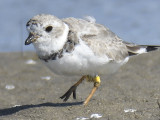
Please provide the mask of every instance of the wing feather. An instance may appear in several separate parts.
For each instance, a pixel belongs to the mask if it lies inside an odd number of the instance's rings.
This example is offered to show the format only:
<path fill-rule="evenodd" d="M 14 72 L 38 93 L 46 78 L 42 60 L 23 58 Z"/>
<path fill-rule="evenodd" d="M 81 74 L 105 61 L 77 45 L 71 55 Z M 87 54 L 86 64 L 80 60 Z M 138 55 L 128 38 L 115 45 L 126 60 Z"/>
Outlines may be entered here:
<path fill-rule="evenodd" d="M 77 39 L 80 38 L 87 44 L 94 53 L 94 54 L 98 56 L 102 56 L 106 55 L 107 56 L 111 59 L 118 62 L 124 60 L 128 55 L 128 50 L 126 46 L 120 38 L 107 28 L 102 25 L 90 22 L 82 19 L 70 18 L 65 18 L 67 19 L 63 19 L 63 20 L 69 27 L 72 32 L 77 35 Z M 76 39 L 75 41 L 77 41 Z"/>

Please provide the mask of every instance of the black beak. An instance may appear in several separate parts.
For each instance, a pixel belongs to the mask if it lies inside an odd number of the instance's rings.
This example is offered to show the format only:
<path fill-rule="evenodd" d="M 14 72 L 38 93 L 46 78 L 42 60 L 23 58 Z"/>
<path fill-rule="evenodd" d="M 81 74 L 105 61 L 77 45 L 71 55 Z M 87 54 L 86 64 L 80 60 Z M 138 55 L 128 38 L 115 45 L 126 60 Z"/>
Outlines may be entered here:
<path fill-rule="evenodd" d="M 31 33 L 30 33 L 28 37 L 25 42 L 25 45 L 28 45 L 34 42 L 35 42 L 38 37 L 37 37 Z"/>

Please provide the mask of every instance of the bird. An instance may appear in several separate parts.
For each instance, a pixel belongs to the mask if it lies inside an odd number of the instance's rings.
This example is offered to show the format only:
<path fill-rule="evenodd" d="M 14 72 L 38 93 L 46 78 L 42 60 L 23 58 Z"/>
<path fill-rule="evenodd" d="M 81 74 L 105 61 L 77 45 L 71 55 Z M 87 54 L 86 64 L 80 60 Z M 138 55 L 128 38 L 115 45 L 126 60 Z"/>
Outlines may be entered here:
<path fill-rule="evenodd" d="M 80 80 L 70 87 L 70 89 L 63 95 L 59 97 L 65 101 L 67 101 L 72 94 L 74 99 L 76 99 L 76 90 L 79 85 L 85 80 L 93 83 L 93 87 L 90 93 L 86 99 L 83 103 L 83 105 L 87 105 L 90 100 L 99 86 L 100 86 L 101 82 L 100 76 L 104 75 L 108 75 L 114 73 L 123 65 L 128 62 L 129 58 L 140 54 L 145 53 L 156 50 L 160 47 L 159 45 L 139 45 L 132 43 L 127 42 L 123 40 L 114 33 L 108 28 L 103 25 L 97 23 L 94 17 L 88 16 L 83 19 L 71 17 L 60 19 L 55 16 L 48 14 L 38 14 L 29 20 L 26 25 L 27 30 L 29 34 L 28 38 L 25 41 L 25 45 L 28 45 L 32 43 L 40 60 L 52 71 L 56 74 L 60 75 L 69 76 L 81 76 Z"/>

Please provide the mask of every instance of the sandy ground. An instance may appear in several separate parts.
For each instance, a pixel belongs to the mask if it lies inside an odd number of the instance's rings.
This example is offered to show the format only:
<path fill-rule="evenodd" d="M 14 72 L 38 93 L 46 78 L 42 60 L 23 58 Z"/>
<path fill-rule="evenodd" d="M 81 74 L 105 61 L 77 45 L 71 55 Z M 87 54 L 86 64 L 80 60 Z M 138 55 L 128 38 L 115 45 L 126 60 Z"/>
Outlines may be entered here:
<path fill-rule="evenodd" d="M 34 53 L 0 53 L 0 120 L 67 120 L 77 120 L 81 118 L 81 120 L 87 119 L 99 119 L 97 118 L 91 118 L 91 114 L 100 114 L 102 117 L 98 120 L 159 120 L 160 118 L 160 55 L 160 51 L 150 53 L 141 55 L 134 57 L 115 74 L 110 76 L 102 76 L 101 78 L 102 82 L 101 86 L 95 94 L 92 99 L 86 107 L 83 106 L 82 103 L 88 95 L 93 85 L 92 83 L 84 82 L 78 87 L 77 92 L 77 99 L 70 98 L 68 102 L 63 102 L 59 97 L 64 94 L 69 87 L 76 82 L 80 78 L 76 77 L 68 77 L 58 76 L 53 73 L 47 68 L 39 61 Z M 30 59 L 36 60 L 36 64 L 26 64 L 26 61 Z M 46 76 L 50 76 L 51 80 L 43 79 L 41 78 Z"/>

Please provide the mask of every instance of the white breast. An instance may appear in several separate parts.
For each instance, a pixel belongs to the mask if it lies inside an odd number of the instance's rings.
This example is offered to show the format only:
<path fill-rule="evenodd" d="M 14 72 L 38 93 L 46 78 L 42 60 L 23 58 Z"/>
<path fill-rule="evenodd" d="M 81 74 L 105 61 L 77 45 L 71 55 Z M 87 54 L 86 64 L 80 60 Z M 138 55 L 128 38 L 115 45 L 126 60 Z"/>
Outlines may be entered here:
<path fill-rule="evenodd" d="M 44 63 L 54 72 L 54 73 L 62 75 L 96 75 L 109 74 L 115 72 L 123 63 L 128 61 L 128 57 L 127 59 L 119 63 L 111 62 L 111 60 L 105 55 L 101 57 L 97 56 L 95 56 L 93 52 L 91 50 L 87 45 L 85 45 L 83 41 L 80 41 L 80 44 L 76 46 L 73 52 L 71 53 L 65 53 L 63 57 L 59 59 L 55 60 L 50 60 L 47 62 Z"/>

